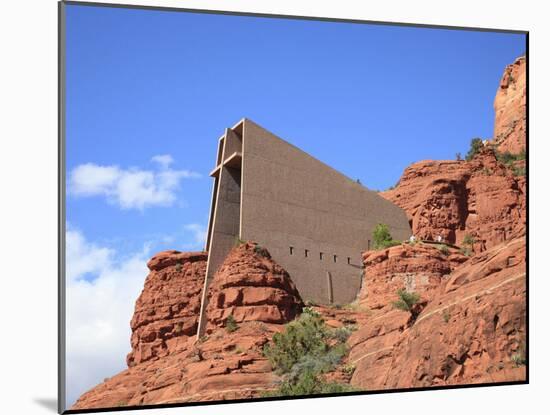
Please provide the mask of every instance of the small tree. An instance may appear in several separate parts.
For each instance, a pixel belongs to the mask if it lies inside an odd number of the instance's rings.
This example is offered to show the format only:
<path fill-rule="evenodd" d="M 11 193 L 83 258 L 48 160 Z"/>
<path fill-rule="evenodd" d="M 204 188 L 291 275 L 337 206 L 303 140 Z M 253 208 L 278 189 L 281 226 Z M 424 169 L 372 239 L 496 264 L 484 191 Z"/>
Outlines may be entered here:
<path fill-rule="evenodd" d="M 460 152 L 457 152 L 455 156 L 456 156 L 456 161 L 462 161 L 462 156 Z"/>
<path fill-rule="evenodd" d="M 237 322 L 236 322 L 235 318 L 231 315 L 229 315 L 225 323 L 225 325 L 226 331 L 230 333 L 236 331 L 238 328 Z"/>
<path fill-rule="evenodd" d="M 393 302 L 392 305 L 396 308 L 400 310 L 405 311 L 412 312 L 414 305 L 418 303 L 420 299 L 420 295 L 414 292 L 407 292 L 404 288 L 397 290 L 397 294 L 399 298 L 398 300 Z"/>
<path fill-rule="evenodd" d="M 332 329 L 326 326 L 320 314 L 310 308 L 305 308 L 300 317 L 286 325 L 284 331 L 274 334 L 271 342 L 264 346 L 263 351 L 276 373 L 282 376 L 282 381 L 276 390 L 268 393 L 263 396 L 294 396 L 321 393 L 332 393 L 352 390 L 349 386 L 325 381 L 322 374 L 332 371 L 340 364 L 342 359 L 347 353 L 346 341 L 351 333 L 351 328 Z"/>
<path fill-rule="evenodd" d="M 437 247 L 442 254 L 446 256 L 450 255 L 450 251 L 448 247 L 445 245 L 441 244 L 437 246 Z"/>
<path fill-rule="evenodd" d="M 374 249 L 380 249 L 387 248 L 393 246 L 398 245 L 400 242 L 393 240 L 392 235 L 390 234 L 388 226 L 385 224 L 380 223 L 374 228 L 373 235 L 373 245 Z"/>
<path fill-rule="evenodd" d="M 481 139 L 482 138 L 473 138 L 471 141 L 470 148 L 465 158 L 468 161 L 472 160 L 475 156 L 477 154 L 478 154 L 483 147 L 483 143 Z"/>
<path fill-rule="evenodd" d="M 475 242 L 475 240 L 472 235 L 466 233 L 463 239 L 463 243 L 461 243 L 465 246 L 469 246 L 472 250 Z"/>
<path fill-rule="evenodd" d="M 474 246 L 475 241 L 474 237 L 470 234 L 465 234 L 463 239 L 461 251 L 464 255 L 469 256 L 472 254 Z"/>

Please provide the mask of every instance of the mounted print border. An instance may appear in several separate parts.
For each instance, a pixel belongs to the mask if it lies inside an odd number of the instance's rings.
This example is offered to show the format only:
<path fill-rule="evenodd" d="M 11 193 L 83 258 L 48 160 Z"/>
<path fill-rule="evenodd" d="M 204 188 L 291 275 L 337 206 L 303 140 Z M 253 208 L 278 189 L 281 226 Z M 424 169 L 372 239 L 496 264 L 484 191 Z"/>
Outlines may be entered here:
<path fill-rule="evenodd" d="M 59 360 L 58 413 L 82 413 L 509 385 L 529 384 L 529 262 L 528 258 L 529 118 L 529 35 L 526 31 L 66 1 L 59 3 L 59 281 Z"/>

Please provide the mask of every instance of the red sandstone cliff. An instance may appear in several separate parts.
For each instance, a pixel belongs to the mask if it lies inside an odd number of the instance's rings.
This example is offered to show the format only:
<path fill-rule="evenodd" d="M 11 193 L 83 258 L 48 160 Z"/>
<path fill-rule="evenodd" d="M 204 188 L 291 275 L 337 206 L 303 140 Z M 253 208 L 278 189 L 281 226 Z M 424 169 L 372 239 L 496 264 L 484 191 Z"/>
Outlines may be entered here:
<path fill-rule="evenodd" d="M 526 380 L 526 369 L 524 365 L 526 340 L 526 251 L 525 238 L 516 238 L 498 245 L 463 262 L 431 289 L 421 288 L 416 290 L 424 297 L 427 293 L 430 299 L 411 326 L 410 313 L 386 307 L 377 312 L 349 338 L 350 350 L 349 362 L 356 367 L 350 384 L 362 389 L 370 390 Z M 363 296 L 369 304 L 389 304 L 386 282 L 394 278 L 401 279 L 402 265 L 390 258 L 400 254 L 403 247 L 391 247 L 375 268 L 365 272 L 366 282 L 374 275 L 379 281 L 364 286 Z M 415 276 L 434 272 L 434 258 L 421 244 L 407 248 L 419 257 L 424 266 L 416 264 Z M 372 261 L 372 255 L 365 255 L 365 263 Z"/>
<path fill-rule="evenodd" d="M 516 59 L 514 63 L 506 67 L 502 78 L 498 88 L 494 103 L 495 114 L 494 141 L 499 151 L 517 154 L 526 148 L 526 71 L 527 67 L 525 55 Z"/>
<path fill-rule="evenodd" d="M 439 234 L 448 243 L 461 245 L 467 233 L 476 239 L 474 249 L 478 252 L 525 233 L 526 211 L 525 177 L 514 176 L 513 170 L 508 168 L 497 160 L 494 153 L 490 148 L 486 148 L 471 161 L 424 161 L 413 164 L 406 168 L 398 184 L 394 189 L 381 193 L 381 195 L 404 209 L 409 217 L 413 233 L 420 239 L 435 240 Z"/>
<path fill-rule="evenodd" d="M 455 268 L 469 259 L 454 248 L 447 248 L 447 252 L 434 245 L 422 244 L 411 245 L 403 244 L 398 246 L 377 251 L 368 251 L 363 254 L 364 275 L 362 287 L 358 297 L 358 303 L 362 306 L 372 310 L 377 310 L 385 308 L 391 308 L 391 303 L 395 298 L 398 289 L 405 288 L 410 291 L 414 291 L 422 295 L 424 301 L 430 300 L 444 281 Z"/>
<path fill-rule="evenodd" d="M 200 303 L 200 294 L 204 281 L 207 253 L 181 253 L 177 251 L 165 251 L 154 256 L 147 264 L 150 272 L 145 281 L 144 288 L 136 302 L 134 314 L 130 323 L 132 330 L 131 342 L 132 350 L 127 357 L 127 362 L 130 367 L 154 358 L 165 356 L 185 346 L 188 338 L 196 333 Z"/>
<path fill-rule="evenodd" d="M 253 321 L 280 324 L 293 320 L 301 310 L 303 305 L 299 294 L 289 275 L 283 268 L 273 261 L 267 250 L 253 243 L 245 243 L 234 249 L 227 257 L 210 284 L 208 296 L 209 300 L 206 313 L 208 318 L 207 332 L 222 326 L 230 315 L 239 323 L 245 321 Z"/>

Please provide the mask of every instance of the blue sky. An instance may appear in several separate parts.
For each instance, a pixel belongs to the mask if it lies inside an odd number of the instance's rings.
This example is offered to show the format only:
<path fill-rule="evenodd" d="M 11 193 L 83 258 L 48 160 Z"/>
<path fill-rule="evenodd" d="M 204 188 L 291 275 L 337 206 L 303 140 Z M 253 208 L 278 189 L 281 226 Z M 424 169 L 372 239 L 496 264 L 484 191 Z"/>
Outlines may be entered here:
<path fill-rule="evenodd" d="M 214 15 L 68 5 L 67 10 L 67 201 L 68 245 L 68 267 L 72 269 L 69 283 L 83 289 L 82 298 L 93 296 L 102 282 L 131 272 L 138 273 L 116 289 L 130 292 L 125 309 L 116 311 L 123 315 L 118 324 L 126 324 L 146 273 L 143 263 L 152 253 L 165 249 L 200 249 L 207 222 L 212 182 L 207 173 L 213 168 L 217 142 L 224 129 L 247 117 L 371 189 L 386 189 L 397 181 L 406 165 L 424 159 L 453 159 L 458 151 L 465 155 L 472 137 L 490 138 L 493 128 L 493 100 L 503 69 L 526 50 L 524 35 Z M 74 380 L 69 402 L 85 388 L 124 367 L 122 351 L 130 349 L 127 340 L 115 340 L 124 343 L 115 351 L 104 350 L 115 355 L 117 361 L 83 382 Z M 75 377 L 94 366 L 96 347 L 74 353 Z M 74 299 L 73 328 L 83 326 L 77 315 L 98 320 L 92 331 L 105 322 L 91 312 L 78 310 Z M 113 301 L 103 293 L 96 301 Z"/>

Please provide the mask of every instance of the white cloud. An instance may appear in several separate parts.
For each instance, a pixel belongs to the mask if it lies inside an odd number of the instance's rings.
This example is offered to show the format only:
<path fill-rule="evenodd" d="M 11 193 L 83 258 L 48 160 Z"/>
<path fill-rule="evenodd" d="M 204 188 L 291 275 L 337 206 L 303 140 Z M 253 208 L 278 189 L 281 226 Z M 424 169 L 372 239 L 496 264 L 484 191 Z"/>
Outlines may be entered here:
<path fill-rule="evenodd" d="M 203 225 L 196 223 L 184 225 L 184 229 L 192 234 L 193 238 L 193 244 L 187 244 L 189 245 L 193 245 L 193 247 L 200 247 L 200 249 L 204 249 L 204 244 L 206 240 L 207 229 Z"/>
<path fill-rule="evenodd" d="M 67 262 L 66 273 L 67 281 L 72 282 L 88 274 L 98 275 L 96 274 L 110 265 L 114 253 L 111 249 L 104 247 L 99 247 L 86 241 L 81 233 L 68 227 L 66 235 L 66 252 Z"/>
<path fill-rule="evenodd" d="M 131 332 L 129 323 L 133 313 L 135 302 L 142 288 L 148 271 L 146 264 L 149 254 L 149 247 L 145 246 L 141 252 L 136 252 L 122 259 L 115 250 L 90 243 L 81 232 L 69 227 L 66 237 L 67 242 L 66 329 L 67 355 L 67 404 L 71 406 L 81 394 L 101 382 L 106 377 L 112 376 L 126 368 L 125 356 L 131 350 L 130 341 Z M 94 278 L 87 278 L 90 274 Z"/>
<path fill-rule="evenodd" d="M 158 163 L 161 167 L 166 168 L 168 168 L 172 163 L 173 165 L 174 160 L 172 156 L 168 154 L 164 155 L 157 155 L 153 157 L 152 157 L 151 161 L 154 162 Z"/>
<path fill-rule="evenodd" d="M 153 156 L 152 161 L 159 165 L 157 170 L 144 170 L 135 168 L 123 169 L 117 166 L 102 166 L 92 163 L 81 164 L 72 170 L 69 177 L 69 193 L 78 197 L 105 196 L 110 203 L 116 204 L 123 209 L 137 209 L 141 210 L 153 206 L 171 206 L 177 199 L 176 193 L 179 188 L 182 179 L 201 177 L 198 173 L 187 170 L 175 170 L 169 167 L 173 162 L 173 158 L 169 155 Z"/>

